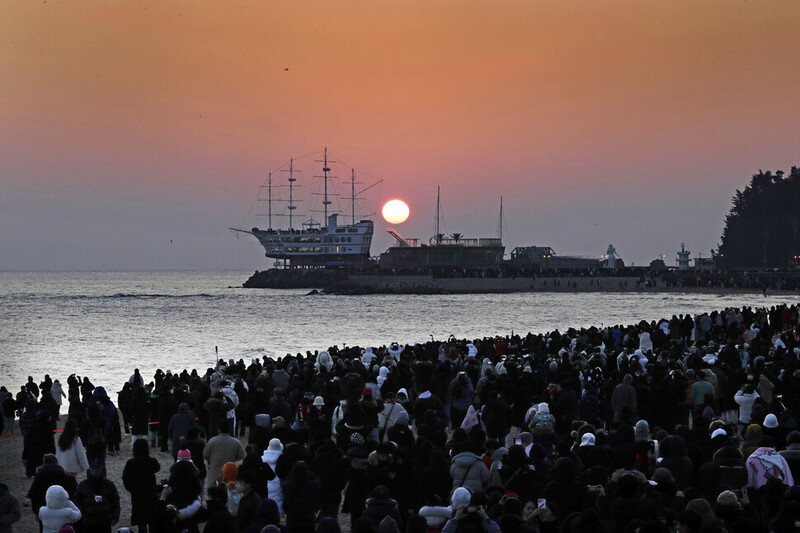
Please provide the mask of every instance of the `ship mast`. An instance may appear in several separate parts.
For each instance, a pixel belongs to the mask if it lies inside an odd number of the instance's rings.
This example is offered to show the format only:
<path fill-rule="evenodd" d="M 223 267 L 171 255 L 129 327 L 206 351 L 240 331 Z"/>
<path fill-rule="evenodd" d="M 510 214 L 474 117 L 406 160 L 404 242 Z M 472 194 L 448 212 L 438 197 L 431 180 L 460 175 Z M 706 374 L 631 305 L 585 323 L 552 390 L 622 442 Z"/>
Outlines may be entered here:
<path fill-rule="evenodd" d="M 324 223 L 326 228 L 328 225 L 328 206 L 332 203 L 328 198 L 328 173 L 330 172 L 330 168 L 328 167 L 327 154 L 327 147 L 325 147 L 324 152 L 323 170 L 324 176 L 324 197 L 323 201 L 324 211 Z"/>
<path fill-rule="evenodd" d="M 289 211 L 289 230 L 291 231 L 293 228 L 293 212 L 297 207 L 293 202 L 293 183 L 298 180 L 293 177 L 294 172 L 293 165 L 293 159 L 290 159 L 289 171 L 289 203 L 288 207 Z"/>
<path fill-rule="evenodd" d="M 354 169 L 351 169 L 351 206 L 352 220 L 352 224 L 355 225 L 355 191 L 354 187 L 355 183 L 354 173 Z"/>
<path fill-rule="evenodd" d="M 435 229 L 435 240 L 437 244 L 441 244 L 442 237 L 440 233 L 440 186 L 437 186 L 437 202 L 436 206 Z"/>
<path fill-rule="evenodd" d="M 500 200 L 500 211 L 498 229 L 498 238 L 501 242 L 502 244 L 503 224 L 503 198 L 501 195 Z"/>
<path fill-rule="evenodd" d="M 272 193 L 271 195 L 272 187 L 271 172 L 269 172 L 268 177 L 268 229 L 271 230 L 272 228 L 271 223 L 272 211 L 271 207 L 272 203 Z"/>

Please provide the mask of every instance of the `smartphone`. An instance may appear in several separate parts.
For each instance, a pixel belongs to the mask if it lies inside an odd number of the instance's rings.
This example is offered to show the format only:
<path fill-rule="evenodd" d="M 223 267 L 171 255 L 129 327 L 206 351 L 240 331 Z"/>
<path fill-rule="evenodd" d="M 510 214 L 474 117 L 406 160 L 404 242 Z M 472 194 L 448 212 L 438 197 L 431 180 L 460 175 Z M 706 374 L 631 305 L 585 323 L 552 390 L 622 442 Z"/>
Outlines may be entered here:
<path fill-rule="evenodd" d="M 522 445 L 522 438 L 520 437 L 515 437 L 514 442 L 515 445 Z"/>
<path fill-rule="evenodd" d="M 537 508 L 542 509 L 546 508 L 546 499 L 542 498 L 539 498 L 537 502 Z"/>

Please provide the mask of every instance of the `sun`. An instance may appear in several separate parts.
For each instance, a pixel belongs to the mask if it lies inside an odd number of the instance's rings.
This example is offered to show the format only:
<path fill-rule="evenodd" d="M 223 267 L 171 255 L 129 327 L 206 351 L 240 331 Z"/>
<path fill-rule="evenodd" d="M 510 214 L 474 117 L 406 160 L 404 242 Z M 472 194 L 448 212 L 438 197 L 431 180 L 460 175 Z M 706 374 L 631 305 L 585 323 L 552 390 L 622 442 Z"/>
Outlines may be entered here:
<path fill-rule="evenodd" d="M 394 224 L 400 224 L 408 219 L 410 211 L 408 206 L 404 201 L 397 199 L 393 199 L 384 204 L 382 211 L 383 218 L 388 222 Z"/>

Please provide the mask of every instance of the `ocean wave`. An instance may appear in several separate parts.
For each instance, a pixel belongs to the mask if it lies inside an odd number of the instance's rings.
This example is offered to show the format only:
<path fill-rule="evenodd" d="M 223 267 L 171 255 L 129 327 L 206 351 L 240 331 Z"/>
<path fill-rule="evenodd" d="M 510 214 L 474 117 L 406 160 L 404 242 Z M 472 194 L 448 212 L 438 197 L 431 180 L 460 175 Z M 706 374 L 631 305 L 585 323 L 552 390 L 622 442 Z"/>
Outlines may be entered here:
<path fill-rule="evenodd" d="M 191 294 L 181 294 L 177 295 L 163 294 L 142 294 L 116 293 L 111 295 L 99 297 L 100 298 L 127 298 L 150 299 L 161 299 L 184 298 L 214 298 L 215 296 L 207 293 Z"/>

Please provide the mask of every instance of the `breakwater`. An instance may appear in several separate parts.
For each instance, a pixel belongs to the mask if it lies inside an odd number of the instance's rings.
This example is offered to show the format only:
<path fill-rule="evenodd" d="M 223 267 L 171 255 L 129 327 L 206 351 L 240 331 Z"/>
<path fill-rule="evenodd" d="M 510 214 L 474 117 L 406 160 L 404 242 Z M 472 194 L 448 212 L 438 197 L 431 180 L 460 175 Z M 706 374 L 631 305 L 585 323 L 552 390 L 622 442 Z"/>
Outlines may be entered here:
<path fill-rule="evenodd" d="M 726 286 L 716 283 L 677 284 L 674 280 L 657 277 L 624 276 L 548 275 L 543 276 L 463 277 L 450 276 L 446 277 L 429 274 L 392 274 L 337 270 L 272 269 L 255 273 L 242 285 L 247 288 L 316 289 L 331 294 L 465 294 L 531 292 L 681 292 L 719 294 L 752 294 L 765 292 L 761 286 Z M 795 294 L 795 289 L 782 290 L 771 288 L 770 293 Z"/>

